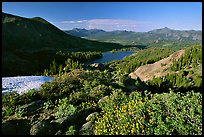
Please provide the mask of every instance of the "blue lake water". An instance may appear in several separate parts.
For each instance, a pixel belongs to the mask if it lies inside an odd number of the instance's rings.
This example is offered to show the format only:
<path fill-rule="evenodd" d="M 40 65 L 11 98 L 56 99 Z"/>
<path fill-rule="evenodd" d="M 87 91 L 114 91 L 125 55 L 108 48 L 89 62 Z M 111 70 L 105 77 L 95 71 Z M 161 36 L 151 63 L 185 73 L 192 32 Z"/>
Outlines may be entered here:
<path fill-rule="evenodd" d="M 103 55 L 104 56 L 100 59 L 97 59 L 93 61 L 83 63 L 86 65 L 96 63 L 105 63 L 115 60 L 120 60 L 124 58 L 126 56 L 128 56 L 136 52 L 130 51 L 123 51 L 119 52 L 106 52 L 102 53 Z"/>

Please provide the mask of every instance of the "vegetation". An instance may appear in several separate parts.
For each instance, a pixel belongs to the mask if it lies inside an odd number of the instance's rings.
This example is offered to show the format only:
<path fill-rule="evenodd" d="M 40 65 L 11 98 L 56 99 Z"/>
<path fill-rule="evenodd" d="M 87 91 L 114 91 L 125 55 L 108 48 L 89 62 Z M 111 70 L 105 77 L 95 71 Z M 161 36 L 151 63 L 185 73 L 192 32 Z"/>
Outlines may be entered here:
<path fill-rule="evenodd" d="M 57 112 L 56 110 L 55 117 L 58 118 L 62 118 L 66 116 L 73 115 L 75 113 L 76 109 L 72 104 L 69 104 L 69 102 L 68 98 L 63 98 L 62 100 L 60 99 L 57 107 L 56 108 Z"/>
<path fill-rule="evenodd" d="M 56 74 L 53 81 L 44 83 L 38 91 L 32 90 L 20 95 L 15 92 L 6 94 L 2 94 L 2 110 L 3 128 L 13 119 L 28 119 L 28 125 L 33 125 L 32 130 L 36 124 L 42 121 L 47 121 L 50 125 L 55 127 L 52 134 L 70 135 L 90 134 L 99 135 L 190 135 L 198 135 L 202 134 L 202 75 L 201 71 L 202 59 L 202 51 L 199 45 L 185 49 L 185 54 L 176 63 L 175 60 L 169 69 L 165 70 L 170 73 L 164 77 L 157 78 L 144 82 L 139 79 L 134 80 L 128 77 L 128 73 L 142 65 L 155 62 L 166 57 L 174 52 L 173 50 L 160 48 L 149 48 L 138 52 L 121 60 L 108 63 L 103 70 L 89 70 L 80 65 L 78 59 L 84 58 L 87 59 L 91 58 L 88 54 L 84 54 L 80 52 L 76 53 L 68 53 L 59 52 L 60 56 L 70 57 L 65 62 L 63 66 L 56 61 L 51 64 L 48 75 Z M 129 64 L 137 64 L 131 68 Z M 93 53 L 93 56 L 101 54 Z M 29 126 L 26 131 L 30 131 Z M 42 132 L 45 134 L 51 134 L 50 133 Z M 92 117 L 88 115 L 93 113 Z M 130 87 L 135 87 L 135 89 L 129 88 Z M 62 66 L 60 71 L 59 66 Z"/>
<path fill-rule="evenodd" d="M 170 93 L 154 94 L 151 95 L 150 93 L 144 92 L 144 94 L 134 91 L 129 96 L 122 93 L 116 93 L 112 94 L 108 100 L 101 105 L 102 110 L 96 121 L 94 131 L 96 135 L 189 135 L 189 134 L 193 135 L 202 133 L 202 97 L 202 93 L 195 93 L 192 91 L 185 94 L 175 93 L 170 91 Z"/>
<path fill-rule="evenodd" d="M 102 53 L 100 52 L 95 52 L 97 51 L 89 52 L 91 51 L 87 52 L 88 51 L 84 52 L 66 52 L 60 51 L 56 53 L 57 55 L 62 56 L 68 58 L 72 58 L 73 60 L 84 61 L 88 61 L 93 60 L 99 58 L 103 57 L 102 56 Z"/>
<path fill-rule="evenodd" d="M 173 50 L 164 48 L 149 48 L 147 49 L 141 50 L 138 52 L 129 56 L 128 56 L 121 60 L 108 63 L 108 64 L 111 69 L 118 70 L 115 72 L 121 72 L 123 74 L 129 74 L 129 73 L 134 71 L 137 68 L 142 65 L 149 64 L 153 63 L 166 57 L 167 57 L 174 52 Z"/>
<path fill-rule="evenodd" d="M 192 89 L 196 91 L 200 91 L 202 86 L 202 71 L 201 73 L 202 67 L 202 46 L 198 45 L 197 46 L 193 46 L 186 49 L 184 55 L 176 61 L 174 60 L 172 65 L 166 71 L 170 72 L 166 76 L 159 78 L 154 78 L 150 81 L 147 82 L 147 85 L 153 89 L 158 87 L 161 92 L 170 88 L 174 89 L 175 91 L 184 92 L 188 89 Z"/>
<path fill-rule="evenodd" d="M 188 70 L 194 71 L 196 71 L 192 68 L 201 67 L 202 61 L 202 46 L 200 45 L 196 45 L 198 46 L 194 46 L 186 49 L 185 51 L 185 55 L 183 56 L 177 61 L 174 60 L 173 64 L 170 69 L 173 71 L 179 71 L 183 70 L 190 71 Z M 192 72 L 191 72 L 192 74 L 194 73 Z"/>

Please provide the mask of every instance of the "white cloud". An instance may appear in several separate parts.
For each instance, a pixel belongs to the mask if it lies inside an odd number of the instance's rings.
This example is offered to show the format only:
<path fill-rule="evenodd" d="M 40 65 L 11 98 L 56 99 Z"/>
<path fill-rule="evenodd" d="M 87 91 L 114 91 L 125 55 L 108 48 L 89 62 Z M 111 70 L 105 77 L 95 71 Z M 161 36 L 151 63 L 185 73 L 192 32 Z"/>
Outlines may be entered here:
<path fill-rule="evenodd" d="M 149 23 L 148 22 L 144 22 L 132 20 L 124 20 L 108 19 L 95 19 L 91 20 L 87 21 L 87 22 L 89 25 L 88 29 L 89 28 L 103 29 L 108 31 L 115 30 L 130 30 L 135 31 L 140 29 L 140 27 L 144 26 Z"/>
<path fill-rule="evenodd" d="M 60 23 L 62 27 L 62 23 L 64 27 L 66 26 L 70 28 L 70 29 L 74 28 L 78 28 L 95 29 L 102 29 L 107 31 L 118 30 L 122 30 L 137 31 L 141 30 L 141 26 L 142 28 L 146 25 L 150 23 L 149 22 L 145 22 L 133 20 L 129 20 L 111 19 L 92 19 L 90 20 L 79 20 L 61 21 Z"/>
<path fill-rule="evenodd" d="M 66 21 L 67 20 L 59 22 L 65 24 L 70 24 L 83 23 L 87 22 L 87 20 L 74 20 Z"/>
<path fill-rule="evenodd" d="M 73 24 L 77 22 L 73 21 L 61 21 L 60 23 L 67 24 L 71 24 L 69 23 Z"/>
<path fill-rule="evenodd" d="M 79 23 L 84 23 L 88 21 L 86 20 L 80 20 L 75 22 Z"/>

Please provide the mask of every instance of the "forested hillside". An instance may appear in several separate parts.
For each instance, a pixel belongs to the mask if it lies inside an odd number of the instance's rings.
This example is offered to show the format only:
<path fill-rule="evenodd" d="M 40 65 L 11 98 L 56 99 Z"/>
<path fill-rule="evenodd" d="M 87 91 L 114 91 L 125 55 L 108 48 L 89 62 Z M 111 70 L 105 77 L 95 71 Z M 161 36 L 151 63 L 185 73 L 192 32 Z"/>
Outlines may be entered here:
<path fill-rule="evenodd" d="M 134 54 L 124 58 L 123 60 L 116 61 L 108 63 L 109 67 L 115 69 L 117 69 L 117 72 L 121 72 L 123 74 L 130 74 L 128 73 L 132 72 L 138 67 L 142 65 L 149 64 L 153 63 L 166 57 L 167 57 L 175 51 L 170 49 L 164 48 L 147 48 L 149 49 L 141 50 L 139 51 Z"/>
<path fill-rule="evenodd" d="M 40 17 L 29 18 L 25 18 L 8 14 L 2 12 L 2 64 L 3 62 L 2 68 L 2 72 L 3 76 L 29 75 L 34 75 L 38 72 L 42 72 L 46 68 L 48 68 L 50 63 L 56 58 L 56 53 L 60 50 L 65 52 L 70 51 L 70 52 L 77 51 L 109 51 L 109 50 L 122 48 L 122 46 L 118 44 L 100 42 L 87 40 L 72 36 L 65 33 L 50 23 Z M 65 62 L 66 58 L 63 59 Z"/>
<path fill-rule="evenodd" d="M 184 49 L 185 52 L 180 58 L 172 60 L 172 64 L 165 69 L 160 73 L 165 73 L 159 77 L 157 77 L 157 72 L 154 72 L 156 73 L 151 75 L 153 75 L 153 79 L 146 81 L 147 86 L 152 89 L 157 89 L 161 92 L 166 91 L 169 89 L 172 89 L 177 92 L 184 92 L 187 90 L 193 89 L 195 91 L 201 91 L 202 83 L 202 47 L 201 45 L 197 45 Z M 154 68 L 150 66 L 150 70 Z"/>

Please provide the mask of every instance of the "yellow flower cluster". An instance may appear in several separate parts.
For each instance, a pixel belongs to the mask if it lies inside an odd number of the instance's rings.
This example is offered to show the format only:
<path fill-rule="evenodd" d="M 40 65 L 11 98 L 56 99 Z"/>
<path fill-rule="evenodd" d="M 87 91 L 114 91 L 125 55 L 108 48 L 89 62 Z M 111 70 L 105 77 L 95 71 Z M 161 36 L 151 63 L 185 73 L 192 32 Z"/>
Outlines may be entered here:
<path fill-rule="evenodd" d="M 134 135 L 143 134 L 144 132 L 144 117 L 140 111 L 142 111 L 143 107 L 145 102 L 141 101 L 143 100 L 139 98 L 140 99 L 134 99 L 124 100 L 119 103 L 120 104 L 113 103 L 111 108 L 107 109 L 103 109 L 101 117 L 98 117 L 98 119 L 95 123 L 95 128 L 94 130 L 96 135 L 121 135 Z"/>
<path fill-rule="evenodd" d="M 97 103 L 93 101 L 88 101 L 90 102 L 82 102 L 81 106 L 80 107 L 84 109 L 94 108 L 98 107 L 98 104 Z"/>
<path fill-rule="evenodd" d="M 201 95 L 197 94 L 198 95 L 191 95 L 196 93 L 190 93 L 186 95 L 182 95 L 182 96 L 178 93 L 173 93 L 155 94 L 148 98 L 142 96 L 138 93 L 134 93 L 128 96 L 124 100 L 124 98 L 120 96 L 116 96 L 115 95 L 116 99 L 111 99 L 106 103 L 102 109 L 102 111 L 98 117 L 96 122 L 94 126 L 94 133 L 97 135 L 149 135 L 153 134 L 158 135 L 171 135 L 175 130 L 179 134 L 202 134 L 202 100 Z M 199 121 L 200 125 L 193 123 L 195 126 L 184 125 L 184 123 L 187 116 L 190 119 L 194 119 L 196 114 L 198 123 Z M 197 130 L 199 132 L 193 132 Z M 197 114 L 194 113 L 196 110 Z M 165 119 L 162 117 L 165 116 Z"/>

